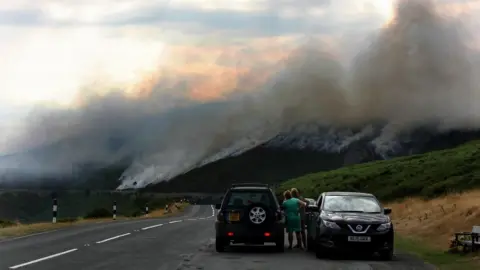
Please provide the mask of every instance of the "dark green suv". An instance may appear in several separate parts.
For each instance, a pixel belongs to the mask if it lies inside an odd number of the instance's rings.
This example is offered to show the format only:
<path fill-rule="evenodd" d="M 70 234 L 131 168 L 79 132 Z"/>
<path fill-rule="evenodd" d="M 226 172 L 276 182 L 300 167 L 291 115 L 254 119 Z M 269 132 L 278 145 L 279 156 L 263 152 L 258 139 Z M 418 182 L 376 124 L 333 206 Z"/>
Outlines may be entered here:
<path fill-rule="evenodd" d="M 284 230 L 285 220 L 279 204 L 273 191 L 265 184 L 245 183 L 247 184 L 233 184 L 224 195 L 222 203 L 215 206 L 219 210 L 215 224 L 216 234 L 216 251 L 223 252 L 231 243 L 256 244 L 275 243 L 277 250 L 283 253 L 284 249 L 284 239 L 285 235 Z"/>

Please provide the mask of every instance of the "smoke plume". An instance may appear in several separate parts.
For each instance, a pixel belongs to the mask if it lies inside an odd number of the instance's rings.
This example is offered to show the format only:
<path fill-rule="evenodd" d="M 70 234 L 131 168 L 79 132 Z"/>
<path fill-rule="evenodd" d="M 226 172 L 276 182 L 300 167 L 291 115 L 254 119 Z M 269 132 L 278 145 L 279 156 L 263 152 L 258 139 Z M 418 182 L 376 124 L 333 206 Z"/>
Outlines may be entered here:
<path fill-rule="evenodd" d="M 334 130 L 348 128 L 359 130 L 359 132 L 334 143 L 340 149 L 356 139 L 371 133 L 371 124 L 384 123 L 383 129 L 373 141 L 379 152 L 389 148 L 398 136 L 419 127 L 429 126 L 442 130 L 479 127 L 480 122 L 478 78 L 479 64 L 478 52 L 467 45 L 471 42 L 464 26 L 457 20 L 440 15 L 433 1 L 399 1 L 394 19 L 369 38 L 370 46 L 359 53 L 351 63 L 344 65 L 318 40 L 310 39 L 292 52 L 282 62 L 273 64 L 260 63 L 248 71 L 237 74 L 235 85 L 229 89 L 219 89 L 226 93 L 221 100 L 201 102 L 187 97 L 186 92 L 198 84 L 198 78 L 163 75 L 150 86 L 144 97 L 130 98 L 118 93 L 99 97 L 86 97 L 80 109 L 44 111 L 37 112 L 20 143 L 51 144 L 54 152 L 42 153 L 42 160 L 23 159 L 22 164 L 43 173 L 65 173 L 71 171 L 71 164 L 86 163 L 110 164 L 127 158 L 133 161 L 121 179 L 120 188 L 142 187 L 150 183 L 168 180 L 179 174 L 211 161 L 247 150 L 271 139 L 277 135 L 304 124 L 314 123 Z M 258 81 L 259 74 L 265 74 L 267 79 Z"/>

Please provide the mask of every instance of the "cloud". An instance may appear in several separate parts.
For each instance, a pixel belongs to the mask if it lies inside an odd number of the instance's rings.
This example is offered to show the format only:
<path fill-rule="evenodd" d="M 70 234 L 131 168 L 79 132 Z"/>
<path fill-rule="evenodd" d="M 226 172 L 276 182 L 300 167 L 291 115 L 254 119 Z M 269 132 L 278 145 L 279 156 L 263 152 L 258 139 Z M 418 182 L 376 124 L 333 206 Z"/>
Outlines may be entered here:
<path fill-rule="evenodd" d="M 19 10 L 0 10 L 0 25 L 7 26 L 14 26 L 35 25 L 40 25 L 44 23 L 46 19 L 42 13 L 37 10 L 30 9 L 23 9 Z"/>
<path fill-rule="evenodd" d="M 81 3 L 74 1 L 47 1 L 42 5 L 25 9 L 9 9 L 1 11 L 3 15 L 0 21 L 0 25 L 17 26 L 64 27 L 80 27 L 85 26 L 108 27 L 127 27 L 125 26 L 171 28 L 188 34 L 213 31 L 229 35 L 273 36 L 286 35 L 294 33 L 320 33 L 329 34 L 335 31 L 342 31 L 342 25 L 347 17 L 349 21 L 362 19 L 361 25 L 370 22 L 379 23 L 378 14 L 364 10 L 355 10 L 356 15 L 363 12 L 363 18 L 356 18 L 347 8 L 343 8 L 344 12 L 338 12 L 339 3 L 333 4 L 329 1 L 317 1 L 303 0 L 298 2 L 289 0 L 275 1 L 240 1 L 227 5 L 221 2 L 187 1 L 146 1 L 139 3 L 132 1 L 122 1 L 113 3 L 109 1 L 96 2 L 86 1 Z"/>

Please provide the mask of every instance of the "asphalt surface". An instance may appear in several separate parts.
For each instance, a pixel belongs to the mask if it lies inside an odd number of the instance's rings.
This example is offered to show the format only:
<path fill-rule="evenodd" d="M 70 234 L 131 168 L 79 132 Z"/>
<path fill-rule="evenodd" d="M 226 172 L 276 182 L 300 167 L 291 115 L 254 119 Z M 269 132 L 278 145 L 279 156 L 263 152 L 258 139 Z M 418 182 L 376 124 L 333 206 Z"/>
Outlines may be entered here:
<path fill-rule="evenodd" d="M 36 270 L 59 269 L 77 270 L 84 269 L 93 270 L 97 269 L 162 270 L 260 270 L 273 269 L 278 270 L 359 269 L 433 269 L 415 258 L 399 254 L 394 261 L 388 262 L 347 259 L 323 260 L 316 259 L 314 254 L 301 251 L 287 251 L 282 254 L 276 253 L 273 247 L 257 246 L 253 247 L 233 246 L 224 253 L 216 253 L 214 247 L 214 210 L 212 206 L 190 206 L 179 216 L 166 218 L 87 224 L 36 235 L 0 241 L 0 269 L 31 269 Z"/>

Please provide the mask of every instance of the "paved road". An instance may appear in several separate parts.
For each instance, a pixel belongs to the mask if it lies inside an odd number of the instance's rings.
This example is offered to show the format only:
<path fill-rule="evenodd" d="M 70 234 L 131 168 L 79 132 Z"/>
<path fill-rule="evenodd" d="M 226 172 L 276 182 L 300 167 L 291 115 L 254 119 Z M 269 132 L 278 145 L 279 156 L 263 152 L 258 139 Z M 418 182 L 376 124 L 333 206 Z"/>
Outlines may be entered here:
<path fill-rule="evenodd" d="M 319 260 L 312 254 L 299 251 L 287 252 L 283 254 L 275 253 L 272 247 L 232 247 L 228 252 L 221 254 L 214 252 L 214 230 L 213 221 L 214 209 L 210 206 L 191 206 L 180 216 L 170 218 L 91 224 L 79 226 L 27 237 L 0 241 L 0 269 L 29 269 L 36 270 L 59 269 L 77 270 L 84 269 L 93 270 L 97 269 L 162 270 L 221 270 L 228 269 L 235 270 L 296 269 L 301 270 L 320 269 L 429 269 L 420 261 L 401 255 L 394 262 Z"/>

